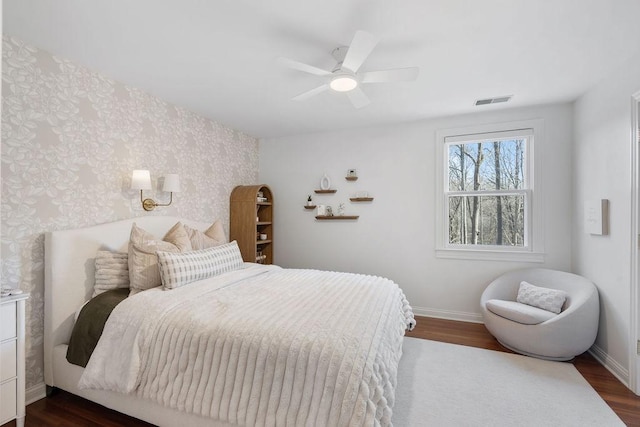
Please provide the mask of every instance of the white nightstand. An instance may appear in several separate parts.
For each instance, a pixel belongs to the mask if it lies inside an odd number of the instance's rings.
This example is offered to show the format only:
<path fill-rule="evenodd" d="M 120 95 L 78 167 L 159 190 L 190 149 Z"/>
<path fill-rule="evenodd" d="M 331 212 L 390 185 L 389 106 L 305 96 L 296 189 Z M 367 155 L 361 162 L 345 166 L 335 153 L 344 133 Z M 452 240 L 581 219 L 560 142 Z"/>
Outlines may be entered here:
<path fill-rule="evenodd" d="M 17 427 L 23 427 L 25 419 L 25 302 L 30 294 L 23 294 L 0 298 L 0 425 L 16 418 Z"/>

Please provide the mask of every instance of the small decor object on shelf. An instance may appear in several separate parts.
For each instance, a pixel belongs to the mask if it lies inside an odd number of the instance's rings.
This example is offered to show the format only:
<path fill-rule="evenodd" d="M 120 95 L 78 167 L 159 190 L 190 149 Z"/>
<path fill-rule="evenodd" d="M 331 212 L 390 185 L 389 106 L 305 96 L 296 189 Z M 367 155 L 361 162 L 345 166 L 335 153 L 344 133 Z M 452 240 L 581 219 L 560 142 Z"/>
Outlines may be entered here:
<path fill-rule="evenodd" d="M 356 181 L 358 178 L 356 169 L 349 169 L 345 178 L 348 181 Z"/>
<path fill-rule="evenodd" d="M 338 206 L 338 208 L 337 212 L 338 216 L 344 216 L 345 210 L 345 205 L 344 203 L 340 203 Z"/>
<path fill-rule="evenodd" d="M 308 210 L 314 209 L 316 206 L 313 204 L 312 197 L 311 195 L 308 195 L 307 202 L 304 208 Z"/>
<path fill-rule="evenodd" d="M 329 190 L 331 186 L 331 181 L 327 174 L 325 173 L 320 181 L 320 186 L 321 190 Z"/>
<path fill-rule="evenodd" d="M 332 207 L 330 206 L 326 206 L 326 208 L 325 215 L 328 216 L 334 216 L 332 209 Z"/>
<path fill-rule="evenodd" d="M 373 201 L 373 197 L 372 197 L 365 191 L 359 191 L 355 193 L 355 196 L 350 198 L 351 203 L 352 202 L 369 202 Z"/>
<path fill-rule="evenodd" d="M 326 209 L 325 205 L 318 205 L 317 208 L 317 216 L 326 216 Z"/>

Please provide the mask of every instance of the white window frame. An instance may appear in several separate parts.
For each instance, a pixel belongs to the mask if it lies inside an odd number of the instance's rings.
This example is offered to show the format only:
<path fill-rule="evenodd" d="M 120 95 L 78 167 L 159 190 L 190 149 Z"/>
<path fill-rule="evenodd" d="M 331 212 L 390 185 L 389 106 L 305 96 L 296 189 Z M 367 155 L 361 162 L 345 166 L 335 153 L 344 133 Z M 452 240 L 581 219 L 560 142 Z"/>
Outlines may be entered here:
<path fill-rule="evenodd" d="M 522 121 L 438 130 L 436 134 L 436 218 L 436 258 L 529 262 L 544 263 L 544 227 L 542 187 L 541 183 L 542 159 L 540 147 L 544 146 L 544 120 L 526 120 Z M 525 245 L 521 247 L 490 245 L 466 245 L 449 243 L 449 222 L 448 201 L 449 195 L 460 195 L 464 193 L 448 190 L 449 156 L 448 145 L 473 141 L 482 141 L 508 138 L 515 136 L 527 136 L 525 180 L 527 185 L 525 189 L 509 192 L 525 194 Z M 471 192 L 480 195 L 495 195 L 492 191 Z"/>

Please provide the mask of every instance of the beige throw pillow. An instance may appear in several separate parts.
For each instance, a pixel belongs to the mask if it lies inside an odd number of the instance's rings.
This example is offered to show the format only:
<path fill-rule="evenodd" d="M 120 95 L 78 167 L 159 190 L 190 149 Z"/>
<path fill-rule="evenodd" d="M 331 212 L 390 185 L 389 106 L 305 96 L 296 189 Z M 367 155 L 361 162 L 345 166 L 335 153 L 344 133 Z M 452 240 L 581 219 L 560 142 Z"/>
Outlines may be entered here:
<path fill-rule="evenodd" d="M 203 233 L 202 231 L 191 228 L 186 225 L 183 226 L 189 237 L 193 250 L 200 250 L 221 245 L 227 242 L 222 223 L 218 219 Z"/>
<path fill-rule="evenodd" d="M 182 223 L 179 222 L 168 231 L 163 240 L 160 240 L 151 234 L 139 227 L 134 223 L 132 227 L 129 245 L 128 261 L 130 284 L 130 295 L 161 285 L 161 281 L 156 254 L 157 251 L 161 251 L 177 253 L 191 251 L 192 249 L 190 241 L 186 231 Z"/>

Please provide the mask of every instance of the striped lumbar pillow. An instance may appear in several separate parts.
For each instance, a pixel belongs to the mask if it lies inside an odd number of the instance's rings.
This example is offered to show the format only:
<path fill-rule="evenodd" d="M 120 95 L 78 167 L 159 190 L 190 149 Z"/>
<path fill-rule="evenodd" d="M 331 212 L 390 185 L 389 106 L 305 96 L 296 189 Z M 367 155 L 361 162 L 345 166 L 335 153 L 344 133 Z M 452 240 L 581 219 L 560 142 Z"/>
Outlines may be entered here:
<path fill-rule="evenodd" d="M 243 264 L 243 260 L 236 241 L 233 241 L 229 243 L 210 248 L 188 252 L 181 253 L 177 253 L 162 251 L 157 252 L 158 262 L 162 284 L 164 289 L 173 289 L 187 284 L 192 282 L 242 268 Z"/>
<path fill-rule="evenodd" d="M 128 265 L 128 254 L 103 250 L 97 252 L 95 263 L 95 278 L 94 291 L 92 298 L 109 290 L 121 288 L 130 288 L 130 283 Z"/>

